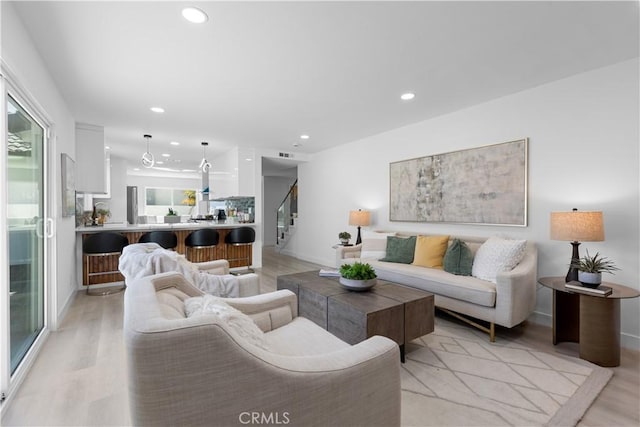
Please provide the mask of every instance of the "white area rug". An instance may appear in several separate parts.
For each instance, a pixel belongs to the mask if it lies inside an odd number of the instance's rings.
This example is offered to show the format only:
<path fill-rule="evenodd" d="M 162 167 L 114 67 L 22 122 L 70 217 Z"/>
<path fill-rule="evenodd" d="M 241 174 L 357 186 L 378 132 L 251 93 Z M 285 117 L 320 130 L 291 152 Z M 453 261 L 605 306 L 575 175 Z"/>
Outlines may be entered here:
<path fill-rule="evenodd" d="M 572 426 L 576 424 L 612 376 L 612 371 L 579 359 L 541 352 L 498 337 L 495 343 L 490 343 L 487 335 L 470 327 L 457 325 L 447 320 L 437 317 L 435 331 L 414 341 L 407 347 L 406 362 L 402 367 L 402 425 L 407 426 L 538 426 L 545 425 Z"/>

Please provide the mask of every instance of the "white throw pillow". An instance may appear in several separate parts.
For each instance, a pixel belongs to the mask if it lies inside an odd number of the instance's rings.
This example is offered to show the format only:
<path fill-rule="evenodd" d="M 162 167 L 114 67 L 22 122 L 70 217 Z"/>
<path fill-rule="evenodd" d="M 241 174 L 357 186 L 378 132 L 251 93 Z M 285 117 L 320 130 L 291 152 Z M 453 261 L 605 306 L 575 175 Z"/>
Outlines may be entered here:
<path fill-rule="evenodd" d="M 209 315 L 215 315 L 219 320 L 242 337 L 252 344 L 268 351 L 268 346 L 264 337 L 264 333 L 251 318 L 240 311 L 232 307 L 220 298 L 206 293 L 205 296 L 188 298 L 184 302 L 186 317 Z"/>
<path fill-rule="evenodd" d="M 495 237 L 491 237 L 478 248 L 473 261 L 472 272 L 472 276 L 495 283 L 498 272 L 510 271 L 523 259 L 526 247 L 526 240 L 509 240 Z"/>
<path fill-rule="evenodd" d="M 362 235 L 362 244 L 360 258 L 373 259 L 378 260 L 385 257 L 386 255 L 387 236 L 395 236 L 396 232 L 390 232 L 386 233 L 380 232 L 364 232 Z"/>

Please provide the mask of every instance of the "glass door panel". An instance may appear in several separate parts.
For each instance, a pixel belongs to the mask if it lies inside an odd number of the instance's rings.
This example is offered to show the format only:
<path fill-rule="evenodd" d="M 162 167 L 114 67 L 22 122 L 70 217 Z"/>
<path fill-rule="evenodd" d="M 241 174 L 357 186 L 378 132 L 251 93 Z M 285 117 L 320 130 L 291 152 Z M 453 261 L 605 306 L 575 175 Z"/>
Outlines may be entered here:
<path fill-rule="evenodd" d="M 44 218 L 44 129 L 9 95 L 7 105 L 8 151 L 7 161 L 8 183 L 8 195 L 7 218 L 9 250 L 10 330 L 10 361 L 11 373 L 14 372 L 44 327 Z"/>

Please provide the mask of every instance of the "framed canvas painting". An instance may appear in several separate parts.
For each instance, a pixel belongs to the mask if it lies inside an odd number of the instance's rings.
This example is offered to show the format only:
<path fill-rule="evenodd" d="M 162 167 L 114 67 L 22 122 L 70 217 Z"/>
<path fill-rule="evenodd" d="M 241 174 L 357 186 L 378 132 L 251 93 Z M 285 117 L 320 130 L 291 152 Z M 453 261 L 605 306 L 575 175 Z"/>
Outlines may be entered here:
<path fill-rule="evenodd" d="M 471 224 L 527 226 L 527 209 L 528 139 L 519 140 L 390 163 L 390 202 L 389 209 L 390 221 L 464 223 Z"/>

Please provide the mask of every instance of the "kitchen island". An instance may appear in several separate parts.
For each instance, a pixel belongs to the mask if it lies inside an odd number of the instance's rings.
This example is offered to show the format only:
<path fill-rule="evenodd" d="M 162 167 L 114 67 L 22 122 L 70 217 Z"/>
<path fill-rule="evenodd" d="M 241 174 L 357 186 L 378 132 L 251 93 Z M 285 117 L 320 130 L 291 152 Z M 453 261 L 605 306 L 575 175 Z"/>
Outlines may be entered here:
<path fill-rule="evenodd" d="M 82 279 L 82 286 L 121 281 L 125 279 L 119 274 L 108 274 L 89 277 L 87 273 L 87 257 L 82 254 L 82 241 L 88 235 L 101 232 L 113 232 L 120 233 L 127 237 L 129 244 L 137 243 L 141 236 L 146 232 L 163 230 L 175 232 L 177 239 L 176 253 L 186 254 L 185 239 L 193 230 L 208 228 L 218 230 L 220 238 L 218 245 L 212 248 L 204 248 L 190 255 L 190 262 L 203 262 L 218 259 L 228 259 L 231 268 L 244 267 L 248 266 L 244 260 L 248 257 L 250 265 L 253 264 L 254 251 L 260 249 L 256 245 L 244 246 L 236 246 L 225 244 L 225 237 L 231 229 L 242 227 L 250 227 L 256 229 L 257 223 L 238 223 L 227 220 L 228 222 L 206 221 L 166 224 L 142 224 L 132 225 L 120 223 L 107 223 L 101 226 L 84 226 L 76 228 L 77 258 L 82 270 L 79 275 Z M 100 257 L 92 257 L 91 271 L 107 271 L 117 270 L 119 254 Z"/>

